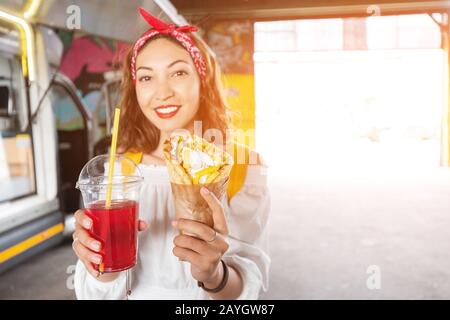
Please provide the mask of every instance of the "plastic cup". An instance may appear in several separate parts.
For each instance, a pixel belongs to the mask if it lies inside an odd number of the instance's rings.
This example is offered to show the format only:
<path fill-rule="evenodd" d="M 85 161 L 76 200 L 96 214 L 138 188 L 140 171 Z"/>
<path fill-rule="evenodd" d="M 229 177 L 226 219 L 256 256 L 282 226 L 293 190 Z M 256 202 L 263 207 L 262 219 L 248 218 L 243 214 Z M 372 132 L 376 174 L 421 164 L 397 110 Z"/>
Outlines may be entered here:
<path fill-rule="evenodd" d="M 108 189 L 108 171 L 110 159 L 109 155 L 100 155 L 89 161 L 82 169 L 76 187 L 81 191 L 86 214 L 92 219 L 93 225 L 89 231 L 90 235 L 101 243 L 102 264 L 93 266 L 99 272 L 117 272 L 129 269 L 135 266 L 137 258 L 137 240 L 139 217 L 139 196 L 143 178 L 138 168 L 133 161 L 121 155 L 117 155 L 114 160 L 114 174 L 111 181 L 111 201 L 109 207 L 106 201 Z"/>

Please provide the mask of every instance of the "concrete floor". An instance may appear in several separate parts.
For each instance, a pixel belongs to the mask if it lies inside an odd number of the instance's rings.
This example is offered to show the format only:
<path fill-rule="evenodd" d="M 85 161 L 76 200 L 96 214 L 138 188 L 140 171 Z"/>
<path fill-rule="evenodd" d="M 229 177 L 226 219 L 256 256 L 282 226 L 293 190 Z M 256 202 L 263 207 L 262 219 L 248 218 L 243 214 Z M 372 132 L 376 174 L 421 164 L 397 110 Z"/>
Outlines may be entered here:
<path fill-rule="evenodd" d="M 294 173 L 284 170 L 286 166 L 273 167 L 270 172 L 270 182 L 272 193 L 272 208 L 270 220 L 271 252 L 272 262 L 269 291 L 262 297 L 266 299 L 450 299 L 450 173 L 450 169 L 426 167 L 418 169 L 417 164 L 398 166 L 388 169 L 368 165 L 356 167 L 335 162 L 333 166 L 300 166 Z M 74 299 L 74 291 L 70 290 L 71 266 L 76 262 L 69 241 L 32 259 L 18 267 L 0 276 L 0 299 Z M 366 283 L 369 276 L 367 270 L 371 265 L 379 269 L 380 289 L 369 289 Z"/>
<path fill-rule="evenodd" d="M 0 276 L 0 299 L 75 299 L 75 294 L 72 281 L 76 258 L 72 250 L 70 239 L 68 239 L 59 246 L 48 250 L 28 260 L 17 267 L 9 270 Z"/>
<path fill-rule="evenodd" d="M 304 173 L 302 183 L 294 183 L 296 188 L 287 182 L 289 178 L 272 180 L 274 210 L 271 219 L 271 246 L 272 266 L 269 292 L 265 298 L 282 299 L 288 298 L 299 299 L 450 299 L 450 183 L 450 169 L 436 169 L 422 174 L 406 171 L 393 172 L 389 175 L 357 174 L 351 176 L 343 174 L 325 175 L 326 179 Z M 366 282 L 372 273 L 367 273 L 369 266 L 378 266 L 381 289 L 368 289 Z"/>

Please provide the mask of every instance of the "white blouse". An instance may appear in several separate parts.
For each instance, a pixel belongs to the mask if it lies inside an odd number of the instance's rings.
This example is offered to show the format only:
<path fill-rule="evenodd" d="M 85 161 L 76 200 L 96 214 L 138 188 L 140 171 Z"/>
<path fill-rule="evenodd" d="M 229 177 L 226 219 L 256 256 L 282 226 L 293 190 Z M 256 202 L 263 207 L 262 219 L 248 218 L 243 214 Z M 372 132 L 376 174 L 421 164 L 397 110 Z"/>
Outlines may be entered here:
<path fill-rule="evenodd" d="M 150 224 L 146 231 L 139 233 L 138 246 L 138 258 L 136 266 L 132 270 L 132 292 L 128 299 L 169 299 L 176 300 L 211 299 L 208 293 L 197 286 L 197 282 L 191 275 L 189 262 L 181 262 L 172 253 L 174 236 L 178 235 L 178 230 L 171 226 L 171 221 L 175 219 L 175 213 L 168 173 L 165 166 L 139 164 L 139 168 L 144 176 L 144 181 L 140 197 L 140 218 Z M 243 188 L 228 202 L 225 195 L 222 202 L 227 220 L 229 231 L 228 242 L 230 247 L 222 259 L 229 265 L 237 269 L 243 279 L 243 290 L 238 299 L 257 299 L 262 291 L 267 291 L 270 260 L 268 253 L 268 243 L 267 224 L 270 207 L 270 199 L 267 184 L 266 167 L 249 165 Z M 74 282 L 77 299 L 124 299 L 126 289 L 125 272 L 121 272 L 118 278 L 108 283 L 99 281 L 88 272 L 81 261 L 77 261 Z"/>

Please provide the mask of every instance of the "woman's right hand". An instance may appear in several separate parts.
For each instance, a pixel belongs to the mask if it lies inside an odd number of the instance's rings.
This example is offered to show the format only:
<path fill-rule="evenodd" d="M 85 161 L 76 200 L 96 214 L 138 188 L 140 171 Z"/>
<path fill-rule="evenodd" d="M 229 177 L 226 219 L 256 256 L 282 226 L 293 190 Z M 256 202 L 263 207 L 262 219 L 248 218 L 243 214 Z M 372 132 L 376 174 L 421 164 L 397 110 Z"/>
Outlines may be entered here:
<path fill-rule="evenodd" d="M 93 221 L 81 209 L 76 211 L 74 215 L 75 219 L 75 230 L 73 234 L 73 241 L 72 246 L 75 253 L 79 259 L 85 266 L 88 272 L 97 279 L 103 282 L 108 282 L 116 279 L 120 273 L 119 272 L 113 273 L 107 273 L 100 275 L 99 271 L 95 270 L 93 264 L 101 264 L 102 257 L 99 253 L 101 250 L 101 243 L 90 236 L 88 232 L 92 227 Z M 140 232 L 148 229 L 148 224 L 142 220 L 139 220 L 138 228 Z"/>

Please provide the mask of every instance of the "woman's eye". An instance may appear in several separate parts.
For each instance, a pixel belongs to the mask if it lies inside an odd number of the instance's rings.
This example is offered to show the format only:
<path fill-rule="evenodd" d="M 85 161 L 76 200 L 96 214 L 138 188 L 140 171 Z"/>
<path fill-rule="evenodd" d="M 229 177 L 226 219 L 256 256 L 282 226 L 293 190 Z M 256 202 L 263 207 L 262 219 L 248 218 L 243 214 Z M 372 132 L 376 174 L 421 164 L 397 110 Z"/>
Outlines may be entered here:
<path fill-rule="evenodd" d="M 175 78 L 176 77 L 178 77 L 183 76 L 189 74 L 185 71 L 181 70 L 177 71 L 174 73 Z"/>
<path fill-rule="evenodd" d="M 139 81 L 142 82 L 150 81 L 151 79 L 151 77 L 149 76 L 143 76 L 139 78 Z"/>

